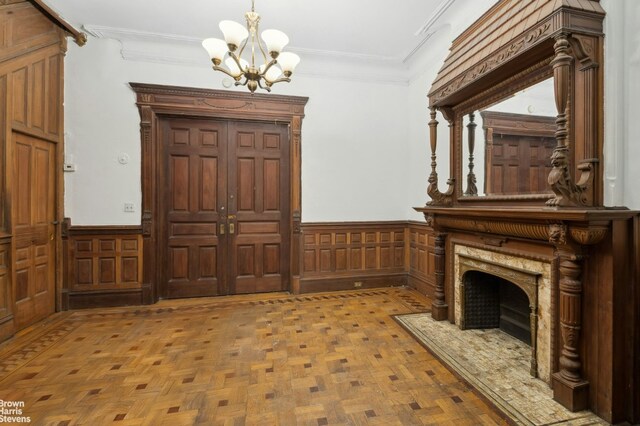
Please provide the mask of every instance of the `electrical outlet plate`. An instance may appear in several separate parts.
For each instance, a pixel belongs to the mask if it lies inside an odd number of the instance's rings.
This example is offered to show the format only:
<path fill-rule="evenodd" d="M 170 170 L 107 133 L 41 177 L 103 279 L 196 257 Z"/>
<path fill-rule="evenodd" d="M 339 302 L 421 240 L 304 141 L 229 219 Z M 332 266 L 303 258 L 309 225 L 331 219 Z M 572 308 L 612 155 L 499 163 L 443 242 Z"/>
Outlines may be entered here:
<path fill-rule="evenodd" d="M 124 203 L 124 212 L 135 212 L 134 204 L 132 203 Z"/>
<path fill-rule="evenodd" d="M 354 282 L 354 288 L 358 288 L 362 287 L 362 282 L 360 281 L 356 281 L 358 282 Z"/>

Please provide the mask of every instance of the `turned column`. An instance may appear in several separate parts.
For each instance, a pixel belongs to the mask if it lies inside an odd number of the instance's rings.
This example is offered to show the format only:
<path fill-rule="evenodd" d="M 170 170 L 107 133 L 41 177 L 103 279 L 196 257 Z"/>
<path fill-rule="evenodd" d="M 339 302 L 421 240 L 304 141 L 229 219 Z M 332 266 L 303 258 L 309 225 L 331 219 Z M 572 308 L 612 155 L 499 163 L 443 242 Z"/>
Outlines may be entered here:
<path fill-rule="evenodd" d="M 572 411 L 578 411 L 588 408 L 588 390 L 589 384 L 582 376 L 582 363 L 579 352 L 582 323 L 582 256 L 571 249 L 561 248 L 559 252 L 560 256 L 560 279 L 559 283 L 560 297 L 559 305 L 560 315 L 560 328 L 562 340 L 562 348 L 559 361 L 560 371 L 554 374 L 552 379 L 554 395 L 554 399 Z"/>
<path fill-rule="evenodd" d="M 475 138 L 475 132 L 477 125 L 474 120 L 475 118 L 475 114 L 470 112 L 469 117 L 469 122 L 467 126 L 468 135 L 469 162 L 468 167 L 469 171 L 467 177 L 467 188 L 463 195 L 470 196 L 474 196 L 478 194 L 478 191 L 476 185 L 477 180 L 474 171 L 474 160 Z"/>
<path fill-rule="evenodd" d="M 446 233 L 437 233 L 435 237 L 435 247 L 434 251 L 435 257 L 435 286 L 434 299 L 432 305 L 432 318 L 438 321 L 446 320 L 448 316 L 448 306 L 445 300 L 445 253 Z"/>
<path fill-rule="evenodd" d="M 431 120 L 429 121 L 430 135 L 431 159 L 431 172 L 428 179 L 429 186 L 428 184 L 427 192 L 431 200 L 426 204 L 432 206 L 450 206 L 452 203 L 452 195 L 454 190 L 453 179 L 447 180 L 448 190 L 443 193 L 438 190 L 437 160 L 437 156 L 436 152 L 437 146 L 437 127 L 439 123 L 436 119 L 436 107 L 430 107 L 430 116 Z"/>

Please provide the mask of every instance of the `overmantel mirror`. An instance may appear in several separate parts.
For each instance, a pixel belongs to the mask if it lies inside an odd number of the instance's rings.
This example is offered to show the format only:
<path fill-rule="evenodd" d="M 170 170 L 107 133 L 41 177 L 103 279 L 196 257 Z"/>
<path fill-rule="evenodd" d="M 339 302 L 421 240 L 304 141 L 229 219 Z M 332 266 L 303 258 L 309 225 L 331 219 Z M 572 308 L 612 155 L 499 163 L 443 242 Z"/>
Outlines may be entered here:
<path fill-rule="evenodd" d="M 602 20 L 604 12 L 596 0 L 563 1 L 502 0 L 486 16 L 493 20 L 493 33 L 477 31 L 488 24 L 480 20 L 455 40 L 450 53 L 430 91 L 432 168 L 429 184 L 430 206 L 447 206 L 471 203 L 518 205 L 541 205 L 551 207 L 590 207 L 602 205 L 602 172 L 599 162 L 602 151 Z M 438 126 L 450 126 L 450 154 L 451 174 L 447 179 L 448 189 L 441 192 L 438 185 L 436 150 Z M 435 119 L 438 110 L 447 121 L 441 124 Z"/>
<path fill-rule="evenodd" d="M 460 169 L 462 173 L 463 197 L 500 197 L 504 199 L 516 197 L 545 200 L 551 199 L 554 195 L 548 184 L 548 176 L 552 169 L 551 158 L 557 145 L 556 136 L 556 111 L 554 97 L 553 78 L 550 76 L 544 80 L 519 91 L 499 101 L 484 105 L 480 104 L 468 111 L 461 111 L 457 128 L 461 130 L 456 136 L 456 143 L 461 143 Z"/>

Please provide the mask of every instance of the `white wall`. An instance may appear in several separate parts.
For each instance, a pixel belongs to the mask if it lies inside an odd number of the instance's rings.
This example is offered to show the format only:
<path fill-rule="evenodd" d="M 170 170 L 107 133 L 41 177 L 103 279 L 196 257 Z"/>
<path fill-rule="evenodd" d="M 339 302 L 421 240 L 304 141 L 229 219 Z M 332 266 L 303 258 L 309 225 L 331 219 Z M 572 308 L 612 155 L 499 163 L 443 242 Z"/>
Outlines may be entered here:
<path fill-rule="evenodd" d="M 636 130 L 632 125 L 640 114 L 640 40 L 640 2 L 636 0 L 602 0 L 601 3 L 607 12 L 605 20 L 605 143 L 604 147 L 605 201 L 606 206 L 626 206 L 632 209 L 640 209 L 640 193 L 637 189 L 637 184 L 640 180 L 640 169 L 637 165 L 637 161 L 640 157 L 640 147 Z"/>
<path fill-rule="evenodd" d="M 439 26 L 435 33 L 419 53 L 419 57 L 411 65 L 413 72 L 409 88 L 408 106 L 409 110 L 409 165 L 407 173 L 408 199 L 406 214 L 410 220 L 424 221 L 424 216 L 411 208 L 423 206 L 431 199 L 427 196 L 428 177 L 431 170 L 430 147 L 428 121 L 430 121 L 427 95 L 449 51 L 452 41 L 496 2 L 496 0 L 458 0 L 441 19 L 448 24 Z M 437 163 L 437 169 L 440 191 L 447 191 L 446 181 L 451 177 L 449 163 L 449 133 L 447 121 L 438 112 Z"/>
<path fill-rule="evenodd" d="M 310 75 L 296 75 L 292 83 L 275 88 L 275 93 L 308 96 L 307 115 L 303 124 L 303 221 L 399 220 L 424 218 L 411 207 L 423 206 L 428 199 L 426 192 L 430 163 L 428 131 L 428 92 L 455 36 L 493 4 L 495 0 L 457 0 L 455 9 L 456 15 L 441 18 L 450 25 L 441 26 L 412 60 L 410 85 L 375 83 L 375 74 L 366 82 L 332 79 Z M 66 174 L 65 214 L 77 225 L 140 224 L 140 157 L 139 118 L 133 93 L 126 83 L 133 81 L 221 89 L 221 76 L 195 60 L 192 66 L 163 64 L 122 59 L 120 43 L 114 40 L 91 38 L 85 47 L 79 48 L 70 42 L 66 63 L 66 152 L 77 166 L 77 172 Z M 601 0 L 609 15 L 605 20 L 606 44 L 605 77 L 605 199 L 607 205 L 623 205 L 640 210 L 640 192 L 633 185 L 640 180 L 640 169 L 636 165 L 640 150 L 631 126 L 632 118 L 640 116 L 640 28 L 640 0 Z M 438 170 L 441 191 L 445 191 L 449 172 L 448 134 L 445 120 L 439 117 Z M 118 164 L 117 157 L 122 151 L 129 154 L 130 162 L 126 165 Z M 134 202 L 136 213 L 123 213 L 124 202 Z M 164 46 L 155 46 L 155 54 L 162 51 Z"/>
<path fill-rule="evenodd" d="M 415 67 L 419 70 L 410 82 L 408 99 L 409 113 L 409 157 L 407 182 L 409 201 L 406 205 L 406 213 L 411 220 L 424 220 L 424 216 L 412 209 L 415 207 L 423 207 L 430 199 L 427 194 L 428 178 L 431 171 L 431 154 L 428 122 L 430 121 L 429 103 L 427 95 L 448 52 L 449 45 L 453 35 L 450 27 L 445 27 L 432 36 L 429 42 L 429 49 L 427 53 L 430 60 L 420 66 Z M 447 188 L 446 181 L 450 177 L 449 168 L 449 138 L 448 123 L 438 111 L 436 119 L 439 123 L 438 127 L 437 148 L 437 170 L 439 181 L 439 189 L 444 192 Z"/>
<path fill-rule="evenodd" d="M 397 220 L 406 218 L 407 192 L 406 164 L 408 159 L 407 85 L 339 80 L 296 75 L 292 83 L 274 87 L 275 93 L 310 97 L 302 130 L 302 161 L 303 221 Z M 65 104 L 66 156 L 76 164 L 77 171 L 65 175 L 65 214 L 76 225 L 115 225 L 140 223 L 140 146 L 139 119 L 134 95 L 127 82 L 150 83 L 221 89 L 221 76 L 206 66 L 206 53 L 202 50 L 203 66 L 172 65 L 122 59 L 120 42 L 114 40 L 90 38 L 86 46 L 80 48 L 70 43 L 66 61 Z M 118 155 L 124 152 L 131 157 L 127 165 L 118 164 Z M 124 213 L 124 202 L 134 202 L 136 213 Z"/>

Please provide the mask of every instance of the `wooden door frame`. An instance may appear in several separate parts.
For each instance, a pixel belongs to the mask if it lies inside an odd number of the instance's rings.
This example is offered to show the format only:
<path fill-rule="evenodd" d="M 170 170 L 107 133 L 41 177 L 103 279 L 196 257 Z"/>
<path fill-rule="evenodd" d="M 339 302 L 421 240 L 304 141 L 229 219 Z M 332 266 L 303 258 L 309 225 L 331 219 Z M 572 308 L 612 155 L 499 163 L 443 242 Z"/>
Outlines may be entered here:
<path fill-rule="evenodd" d="M 158 220 L 160 213 L 160 201 L 158 183 L 158 171 L 161 166 L 157 154 L 161 135 L 160 122 L 163 118 L 226 119 L 281 123 L 288 124 L 290 131 L 290 219 L 290 291 L 298 294 L 300 287 L 302 238 L 301 231 L 301 126 L 308 97 L 254 94 L 239 92 L 135 83 L 129 83 L 137 98 L 136 102 L 140 115 L 141 147 L 142 167 L 141 172 L 142 194 L 143 272 L 142 297 L 144 303 L 148 304 L 155 303 L 159 298 L 159 280 L 162 275 L 158 269 L 162 249 L 160 239 L 161 229 Z"/>

